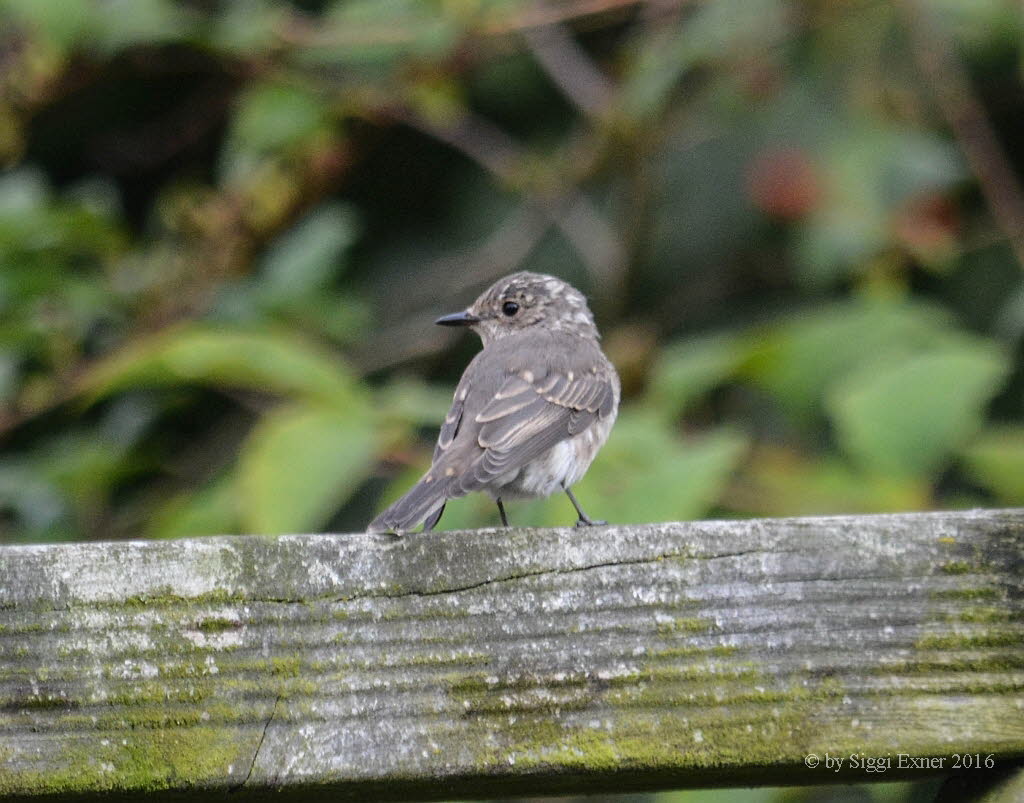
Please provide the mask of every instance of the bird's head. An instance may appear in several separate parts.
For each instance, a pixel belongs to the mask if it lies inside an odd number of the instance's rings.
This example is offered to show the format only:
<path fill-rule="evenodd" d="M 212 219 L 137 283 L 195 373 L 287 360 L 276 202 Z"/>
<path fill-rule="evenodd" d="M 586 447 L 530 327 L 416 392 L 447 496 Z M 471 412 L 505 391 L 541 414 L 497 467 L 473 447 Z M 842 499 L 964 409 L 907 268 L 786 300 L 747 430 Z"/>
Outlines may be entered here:
<path fill-rule="evenodd" d="M 594 320 L 584 296 L 569 284 L 553 276 L 528 272 L 518 272 L 499 280 L 478 297 L 466 310 L 439 318 L 435 323 L 452 326 L 469 326 L 480 336 L 484 344 L 536 327 L 552 331 L 562 331 L 587 337 L 599 337 Z"/>

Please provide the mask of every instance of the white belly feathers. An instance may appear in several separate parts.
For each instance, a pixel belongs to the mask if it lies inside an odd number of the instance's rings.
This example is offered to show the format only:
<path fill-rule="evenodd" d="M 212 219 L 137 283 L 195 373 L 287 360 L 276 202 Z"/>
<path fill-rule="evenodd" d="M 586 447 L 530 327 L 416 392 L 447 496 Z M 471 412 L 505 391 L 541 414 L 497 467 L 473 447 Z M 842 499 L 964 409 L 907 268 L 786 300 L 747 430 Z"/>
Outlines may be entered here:
<path fill-rule="evenodd" d="M 583 432 L 557 444 L 545 453 L 529 463 L 520 470 L 503 477 L 499 487 L 487 491 L 492 497 L 506 499 L 546 497 L 574 485 L 586 472 L 597 453 L 609 435 L 615 416 L 604 419 L 598 419 Z"/>

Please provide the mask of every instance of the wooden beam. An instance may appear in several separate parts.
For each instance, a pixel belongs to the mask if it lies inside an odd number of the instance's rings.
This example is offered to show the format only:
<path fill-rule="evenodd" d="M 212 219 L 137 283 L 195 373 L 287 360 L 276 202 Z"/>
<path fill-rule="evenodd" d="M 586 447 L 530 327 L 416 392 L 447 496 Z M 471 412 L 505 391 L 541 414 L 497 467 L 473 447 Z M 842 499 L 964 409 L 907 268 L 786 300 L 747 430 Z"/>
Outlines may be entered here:
<path fill-rule="evenodd" d="M 0 796 L 48 797 L 191 792 L 191 797 L 322 791 L 358 799 L 485 797 L 592 790 L 880 780 L 952 771 L 953 754 L 977 754 L 1004 769 L 1024 751 L 1024 510 L 652 524 L 570 529 L 525 529 L 437 532 L 395 540 L 364 535 L 206 538 L 176 541 L 10 546 L 0 548 Z M 942 759 L 926 770 L 905 765 L 919 756 Z M 826 769 L 825 754 L 845 760 Z"/>

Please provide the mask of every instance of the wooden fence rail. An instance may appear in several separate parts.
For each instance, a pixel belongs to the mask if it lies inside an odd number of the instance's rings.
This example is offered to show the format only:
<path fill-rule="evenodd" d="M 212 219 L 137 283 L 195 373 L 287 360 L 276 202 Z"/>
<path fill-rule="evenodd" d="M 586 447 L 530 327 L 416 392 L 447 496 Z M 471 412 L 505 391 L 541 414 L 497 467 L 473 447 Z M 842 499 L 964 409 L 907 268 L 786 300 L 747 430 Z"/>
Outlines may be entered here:
<path fill-rule="evenodd" d="M 530 793 L 921 778 L 970 762 L 980 773 L 1006 771 L 1024 752 L 1024 509 L 948 513 L 677 523 L 568 529 L 523 529 L 438 532 L 392 540 L 364 535 L 314 535 L 0 547 L 0 797 L 148 796 L 247 797 L 320 791 L 354 799 L 493 797 Z"/>

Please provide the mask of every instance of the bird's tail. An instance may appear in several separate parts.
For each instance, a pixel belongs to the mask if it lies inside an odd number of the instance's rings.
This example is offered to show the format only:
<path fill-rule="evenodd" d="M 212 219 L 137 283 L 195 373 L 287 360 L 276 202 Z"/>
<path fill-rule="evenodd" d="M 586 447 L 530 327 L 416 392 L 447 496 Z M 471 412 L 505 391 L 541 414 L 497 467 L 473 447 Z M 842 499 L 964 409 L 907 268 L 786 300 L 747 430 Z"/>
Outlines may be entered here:
<path fill-rule="evenodd" d="M 428 473 L 404 495 L 373 520 L 367 527 L 367 533 L 406 533 L 442 508 L 448 500 L 442 485 L 433 483 L 432 473 Z"/>

